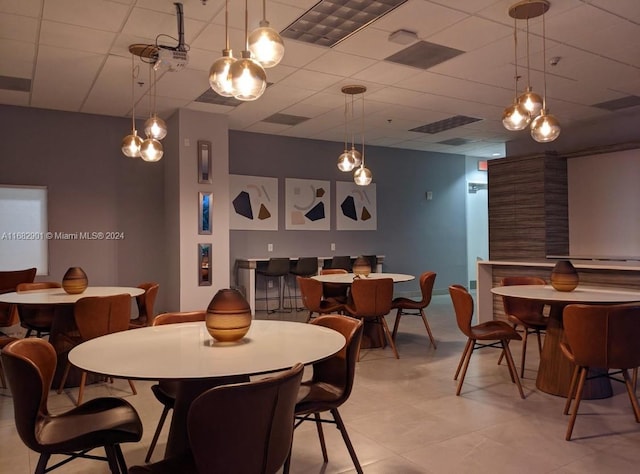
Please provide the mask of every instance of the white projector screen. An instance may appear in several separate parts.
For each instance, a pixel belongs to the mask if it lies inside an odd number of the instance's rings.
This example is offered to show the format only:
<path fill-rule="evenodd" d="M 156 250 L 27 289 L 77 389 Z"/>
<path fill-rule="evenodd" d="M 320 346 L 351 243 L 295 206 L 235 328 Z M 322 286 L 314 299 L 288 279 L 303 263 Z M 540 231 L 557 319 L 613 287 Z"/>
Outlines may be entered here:
<path fill-rule="evenodd" d="M 37 267 L 37 275 L 48 275 L 48 256 L 47 187 L 16 186 L 0 185 L 0 271 L 15 270 Z"/>

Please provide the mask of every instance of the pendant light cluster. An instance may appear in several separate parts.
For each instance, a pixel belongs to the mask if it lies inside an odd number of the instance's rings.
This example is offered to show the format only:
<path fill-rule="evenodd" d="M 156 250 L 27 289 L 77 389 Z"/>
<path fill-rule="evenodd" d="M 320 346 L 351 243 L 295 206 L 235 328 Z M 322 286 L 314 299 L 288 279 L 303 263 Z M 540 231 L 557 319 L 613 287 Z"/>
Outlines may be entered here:
<path fill-rule="evenodd" d="M 123 154 L 128 157 L 135 158 L 139 157 L 148 162 L 156 162 L 160 160 L 164 154 L 163 147 L 160 141 L 167 136 L 167 127 L 165 121 L 157 116 L 155 107 L 156 93 L 156 71 L 152 63 L 149 63 L 149 101 L 150 117 L 145 121 L 144 130 L 146 137 L 144 140 L 137 135 L 137 131 L 135 127 L 135 102 L 134 85 L 137 74 L 134 59 L 135 54 L 132 49 L 137 45 L 133 45 L 129 48 L 132 52 L 132 73 L 131 77 L 132 85 L 131 89 L 132 99 L 132 132 L 123 139 L 121 147 Z"/>
<path fill-rule="evenodd" d="M 551 6 L 547 0 L 524 0 L 511 6 L 508 13 L 514 20 L 515 90 L 515 102 L 504 110 L 502 120 L 504 127 L 508 130 L 515 131 L 522 130 L 530 125 L 530 132 L 533 139 L 541 143 L 551 142 L 559 136 L 561 130 L 558 120 L 547 111 L 546 104 L 546 39 L 545 14 Z M 533 91 L 530 81 L 529 26 L 529 19 L 538 17 L 542 15 L 543 61 L 543 98 Z M 527 60 L 527 86 L 525 92 L 518 97 L 517 87 L 519 79 L 517 65 L 517 20 L 526 20 Z"/>
<path fill-rule="evenodd" d="M 345 143 L 343 153 L 339 156 L 337 164 L 339 170 L 346 172 L 354 171 L 353 177 L 356 184 L 361 186 L 365 186 L 370 184 L 372 180 L 372 173 L 365 165 L 364 140 L 364 92 L 366 92 L 366 87 L 361 85 L 349 85 L 343 87 L 341 90 L 345 97 L 344 119 Z M 355 96 L 360 94 L 361 104 L 361 124 L 362 152 L 358 151 L 355 147 L 355 127 L 354 123 L 355 117 Z M 349 131 L 351 131 L 351 149 L 348 149 L 348 141 Z M 349 104 L 348 96 L 352 96 Z"/>
<path fill-rule="evenodd" d="M 269 26 L 269 22 L 266 19 L 266 0 L 263 0 L 263 18 L 258 29 L 248 35 L 248 11 L 247 0 L 245 0 L 245 48 L 241 53 L 241 58 L 234 58 L 229 44 L 228 25 L 228 0 L 225 0 L 225 47 L 222 51 L 222 56 L 214 62 L 210 69 L 209 81 L 212 89 L 221 96 L 234 98 L 244 101 L 252 101 L 258 99 L 265 91 L 267 84 L 267 78 L 264 69 L 276 66 L 281 60 L 284 54 L 284 44 L 278 32 Z"/>

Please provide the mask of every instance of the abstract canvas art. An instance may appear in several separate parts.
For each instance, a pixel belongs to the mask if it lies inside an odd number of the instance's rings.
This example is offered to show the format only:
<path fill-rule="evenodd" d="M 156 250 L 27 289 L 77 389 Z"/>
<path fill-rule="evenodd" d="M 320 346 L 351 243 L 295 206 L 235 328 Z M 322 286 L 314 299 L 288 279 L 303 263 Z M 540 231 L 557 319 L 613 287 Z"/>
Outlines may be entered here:
<path fill-rule="evenodd" d="M 372 184 L 365 186 L 359 186 L 352 182 L 336 182 L 336 226 L 337 230 L 377 230 L 376 185 Z"/>
<path fill-rule="evenodd" d="M 285 226 L 286 230 L 330 230 L 330 181 L 325 181 L 298 179 L 292 179 L 286 178 L 285 183 Z"/>
<path fill-rule="evenodd" d="M 230 230 L 278 230 L 278 178 L 273 178 L 239 175 L 230 175 L 230 226 Z"/>

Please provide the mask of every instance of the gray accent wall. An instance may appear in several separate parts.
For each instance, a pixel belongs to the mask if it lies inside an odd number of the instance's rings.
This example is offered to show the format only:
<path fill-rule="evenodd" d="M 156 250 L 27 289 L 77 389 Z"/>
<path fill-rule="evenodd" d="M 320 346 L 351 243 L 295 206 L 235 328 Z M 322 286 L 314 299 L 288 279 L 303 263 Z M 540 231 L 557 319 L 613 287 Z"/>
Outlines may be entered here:
<path fill-rule="evenodd" d="M 465 202 L 466 191 L 465 156 L 366 146 L 365 162 L 372 171 L 377 190 L 377 231 L 337 231 L 335 216 L 335 181 L 351 181 L 351 173 L 340 172 L 336 166 L 337 158 L 345 146 L 340 143 L 234 131 L 229 131 L 230 174 L 279 177 L 279 231 L 231 231 L 230 240 L 231 263 L 237 258 L 320 256 L 371 254 L 385 255 L 383 271 L 418 275 L 429 269 L 438 273 L 434 291 L 445 292 L 450 284 L 467 282 Z M 331 231 L 297 231 L 285 230 L 284 210 L 285 178 L 330 180 L 331 184 Z M 396 294 L 420 294 L 417 281 L 396 285 Z M 429 189 L 433 194 L 433 200 L 427 201 L 425 194 Z M 336 243 L 336 251 L 330 251 L 330 243 Z M 273 252 L 267 252 L 268 243 L 273 244 Z"/>

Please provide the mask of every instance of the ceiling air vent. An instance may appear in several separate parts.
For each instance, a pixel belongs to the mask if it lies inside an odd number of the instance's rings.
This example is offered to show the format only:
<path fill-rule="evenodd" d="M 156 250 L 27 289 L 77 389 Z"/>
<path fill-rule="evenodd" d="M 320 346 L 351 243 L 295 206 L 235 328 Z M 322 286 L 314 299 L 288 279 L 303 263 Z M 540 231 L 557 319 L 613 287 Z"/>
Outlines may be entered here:
<path fill-rule="evenodd" d="M 31 88 L 31 79 L 21 78 L 16 77 L 4 76 L 0 75 L 0 89 L 5 90 L 24 92 L 30 92 Z"/>
<path fill-rule="evenodd" d="M 205 103 L 219 105 L 235 107 L 243 103 L 243 102 L 233 97 L 224 97 L 220 95 L 215 92 L 209 87 L 205 92 L 195 99 L 195 102 Z"/>
<path fill-rule="evenodd" d="M 441 144 L 453 146 L 460 146 L 468 144 L 472 142 L 473 142 L 473 140 L 462 138 L 451 138 L 453 139 L 443 140 L 436 143 Z"/>
<path fill-rule="evenodd" d="M 435 122 L 411 129 L 409 131 L 432 134 L 438 133 L 482 120 L 482 119 L 460 115 L 458 115 L 446 119 Z"/>
<path fill-rule="evenodd" d="M 436 65 L 446 61 L 464 53 L 464 51 L 425 41 L 420 41 L 384 59 L 396 63 L 426 70 Z"/>
<path fill-rule="evenodd" d="M 358 31 L 406 2 L 408 0 L 321 0 L 281 32 L 282 37 L 319 45 L 323 46 L 332 47 Z"/>
<path fill-rule="evenodd" d="M 262 120 L 264 122 L 280 124 L 294 126 L 304 122 L 310 119 L 309 117 L 298 116 L 294 115 L 280 113 L 276 113 Z"/>
<path fill-rule="evenodd" d="M 607 110 L 612 111 L 623 109 L 640 105 L 640 97 L 632 95 L 596 104 L 592 106 L 599 108 Z"/>

